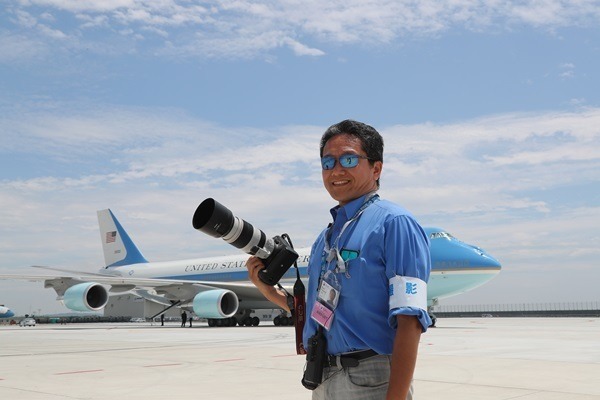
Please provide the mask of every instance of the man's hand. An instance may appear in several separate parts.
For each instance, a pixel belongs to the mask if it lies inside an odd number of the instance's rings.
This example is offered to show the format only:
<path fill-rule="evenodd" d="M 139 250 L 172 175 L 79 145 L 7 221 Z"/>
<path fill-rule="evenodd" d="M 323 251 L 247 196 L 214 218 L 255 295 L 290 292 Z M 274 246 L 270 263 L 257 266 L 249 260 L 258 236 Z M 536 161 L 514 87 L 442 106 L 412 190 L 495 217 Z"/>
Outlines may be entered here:
<path fill-rule="evenodd" d="M 289 312 L 289 308 L 287 304 L 287 299 L 286 294 L 278 290 L 274 287 L 266 284 L 259 279 L 258 274 L 259 271 L 265 268 L 264 264 L 261 259 L 255 256 L 251 256 L 247 261 L 246 266 L 248 270 L 248 275 L 250 280 L 268 300 L 272 302 L 281 308 Z"/>

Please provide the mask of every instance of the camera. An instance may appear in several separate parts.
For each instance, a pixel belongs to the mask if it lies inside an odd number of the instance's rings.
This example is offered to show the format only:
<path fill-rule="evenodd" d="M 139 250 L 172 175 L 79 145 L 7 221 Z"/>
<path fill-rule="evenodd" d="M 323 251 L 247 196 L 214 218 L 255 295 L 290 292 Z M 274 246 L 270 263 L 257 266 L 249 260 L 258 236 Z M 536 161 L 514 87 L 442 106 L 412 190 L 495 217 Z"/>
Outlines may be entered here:
<path fill-rule="evenodd" d="M 314 390 L 321 384 L 325 360 L 327 356 L 327 341 L 322 329 L 320 326 L 316 333 L 308 339 L 308 347 L 306 359 L 307 361 L 303 377 L 301 382 L 304 387 L 310 390 Z"/>
<path fill-rule="evenodd" d="M 258 274 L 260 281 L 272 286 L 276 284 L 298 258 L 298 254 L 283 236 L 275 236 L 269 240 L 262 230 L 256 228 L 244 220 L 233 215 L 230 210 L 212 198 L 208 198 L 199 205 L 193 216 L 192 224 L 194 228 L 209 235 L 223 240 L 248 254 L 257 256 L 262 259 L 265 266 Z"/>

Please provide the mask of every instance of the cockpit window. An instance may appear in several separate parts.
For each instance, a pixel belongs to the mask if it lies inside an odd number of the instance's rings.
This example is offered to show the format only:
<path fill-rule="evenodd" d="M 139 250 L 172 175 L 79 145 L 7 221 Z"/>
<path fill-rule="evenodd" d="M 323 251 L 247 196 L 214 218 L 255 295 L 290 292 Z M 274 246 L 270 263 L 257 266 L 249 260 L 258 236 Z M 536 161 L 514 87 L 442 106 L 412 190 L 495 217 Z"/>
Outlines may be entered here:
<path fill-rule="evenodd" d="M 430 234 L 430 238 L 431 240 L 440 238 L 444 238 L 448 240 L 454 239 L 454 237 L 450 234 L 446 232 L 434 232 Z"/>

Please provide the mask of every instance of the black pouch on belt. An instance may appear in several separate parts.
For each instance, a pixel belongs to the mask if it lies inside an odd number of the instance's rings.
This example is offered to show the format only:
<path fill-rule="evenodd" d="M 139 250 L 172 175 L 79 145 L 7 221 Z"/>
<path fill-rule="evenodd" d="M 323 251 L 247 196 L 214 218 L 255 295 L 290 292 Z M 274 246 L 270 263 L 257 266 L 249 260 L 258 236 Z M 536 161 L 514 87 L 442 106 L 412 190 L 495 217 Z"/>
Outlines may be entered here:
<path fill-rule="evenodd" d="M 304 374 L 302 379 L 302 383 L 304 387 L 310 390 L 316 389 L 322 382 L 323 371 L 327 355 L 327 349 L 326 338 L 323 331 L 323 329 L 320 325 L 316 333 L 308 339 L 308 347 L 306 359 L 306 364 Z"/>

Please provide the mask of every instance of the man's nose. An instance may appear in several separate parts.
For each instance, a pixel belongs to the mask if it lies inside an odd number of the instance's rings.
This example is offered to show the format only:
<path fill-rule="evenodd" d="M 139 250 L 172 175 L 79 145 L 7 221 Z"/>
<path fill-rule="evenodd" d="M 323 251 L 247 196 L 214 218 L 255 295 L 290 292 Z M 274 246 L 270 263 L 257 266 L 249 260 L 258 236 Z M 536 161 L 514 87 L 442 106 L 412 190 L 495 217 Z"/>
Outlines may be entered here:
<path fill-rule="evenodd" d="M 335 164 L 332 170 L 333 173 L 337 173 L 338 174 L 343 172 L 344 173 L 346 172 L 346 168 L 343 167 L 338 159 Z"/>

